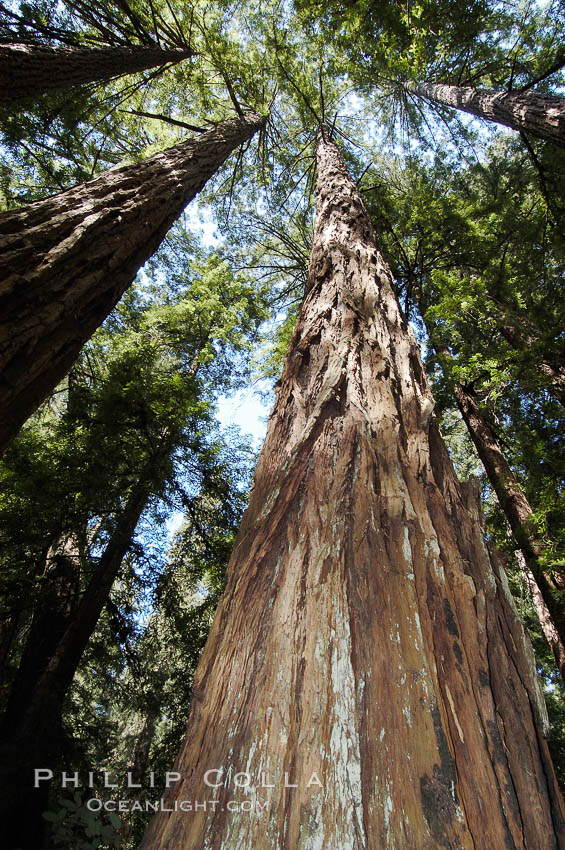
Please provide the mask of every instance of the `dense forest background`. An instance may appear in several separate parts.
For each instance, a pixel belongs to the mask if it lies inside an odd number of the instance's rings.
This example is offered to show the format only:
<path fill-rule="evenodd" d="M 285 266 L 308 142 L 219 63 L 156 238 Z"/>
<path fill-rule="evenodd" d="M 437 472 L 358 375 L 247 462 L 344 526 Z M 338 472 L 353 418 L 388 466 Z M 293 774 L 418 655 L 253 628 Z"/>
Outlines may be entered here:
<path fill-rule="evenodd" d="M 75 48 L 155 46 L 192 54 L 145 70 L 55 91 L 26 92 L 13 101 L 0 86 L 0 206 L 6 212 L 43 200 L 123 164 L 135 163 L 252 109 L 267 119 L 261 130 L 233 153 L 179 218 L 67 374 L 7 448 L 0 466 L 0 547 L 2 599 L 0 613 L 0 705 L 7 727 L 32 697 L 39 668 L 50 660 L 76 611 L 88 610 L 93 623 L 50 732 L 50 751 L 62 769 L 108 771 L 127 798 L 127 771 L 147 789 L 154 771 L 156 796 L 181 744 L 191 698 L 191 680 L 219 597 L 233 540 L 246 504 L 256 458 L 246 436 L 219 424 L 217 399 L 258 382 L 268 395 L 280 372 L 306 283 L 313 224 L 314 142 L 320 121 L 332 128 L 370 212 L 404 312 L 421 345 L 440 423 L 460 478 L 479 477 L 489 544 L 501 559 L 534 648 L 551 721 L 551 748 L 560 781 L 565 784 L 565 520 L 563 410 L 565 399 L 565 111 L 557 144 L 533 126 L 513 130 L 420 95 L 414 84 L 439 84 L 516 94 L 563 95 L 563 6 L 560 2 L 422 1 L 184 3 L 180 0 L 0 3 L 0 75 L 6 43 Z M 54 788 L 46 804 L 51 846 L 136 848 L 149 816 L 138 811 L 122 816 L 89 813 L 83 805 L 93 791 Z M 204 239 L 198 220 L 214 223 L 216 237 Z M 111 561 L 106 591 L 96 580 Z M 117 794 L 96 786 L 96 796 Z"/>

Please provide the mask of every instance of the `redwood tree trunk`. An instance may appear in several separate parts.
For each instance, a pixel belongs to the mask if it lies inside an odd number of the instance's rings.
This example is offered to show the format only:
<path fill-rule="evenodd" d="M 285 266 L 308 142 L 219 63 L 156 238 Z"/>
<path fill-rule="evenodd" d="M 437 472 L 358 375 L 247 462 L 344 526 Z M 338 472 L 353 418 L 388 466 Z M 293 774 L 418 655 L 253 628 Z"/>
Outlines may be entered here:
<path fill-rule="evenodd" d="M 8 850 L 37 850 L 42 847 L 45 824 L 42 814 L 47 805 L 47 784 L 33 789 L 34 767 L 58 767 L 62 743 L 62 719 L 63 703 L 87 644 L 94 630 L 133 537 L 140 516 L 148 500 L 150 491 L 146 484 L 140 483 L 131 494 L 111 538 L 105 548 L 96 570 L 79 603 L 70 607 L 67 603 L 69 576 L 46 596 L 44 609 L 38 612 L 0 729 L 0 784 L 3 790 L 0 800 L 3 846 Z"/>
<path fill-rule="evenodd" d="M 227 585 L 196 675 L 187 739 L 175 766 L 183 778 L 165 795 L 168 809 L 187 801 L 219 800 L 215 808 L 157 813 L 142 843 L 143 850 L 283 849 L 366 850 L 482 850 L 507 847 L 543 850 L 565 847 L 564 811 L 542 729 L 545 713 L 530 646 L 517 616 L 504 575 L 491 560 L 475 515 L 468 510 L 431 412 L 433 406 L 415 338 L 402 317 L 364 205 L 334 144 L 321 137 L 318 144 L 317 220 L 307 290 L 279 386 L 251 496 L 228 569 Z M 259 799 L 269 806 L 252 812 L 227 810 L 229 804 Z M 249 788 L 235 788 L 237 772 L 249 774 Z"/>
<path fill-rule="evenodd" d="M 0 44 L 0 102 L 6 102 L 39 95 L 48 92 L 66 89 L 84 83 L 105 81 L 117 76 L 128 74 L 171 63 L 175 63 L 194 55 L 193 50 L 182 48 L 165 48 L 141 45 L 128 47 L 120 46 L 99 48 L 89 47 L 68 47 L 14 43 Z"/>
<path fill-rule="evenodd" d="M 158 247 L 175 220 L 237 146 L 251 137 L 266 120 L 253 113 L 244 117 L 227 120 L 210 131 L 157 154 L 137 164 L 111 170 L 98 177 L 54 197 L 0 215 L 0 393 L 0 453 L 69 369 L 83 346 L 108 315 L 144 263 Z"/>
<path fill-rule="evenodd" d="M 554 396 L 561 404 L 565 405 L 565 367 L 557 362 L 549 362 L 546 360 L 539 360 L 537 363 L 539 370 L 546 380 L 548 392 Z M 536 336 L 513 325 L 501 323 L 500 330 L 502 335 L 513 348 L 518 351 L 522 351 L 527 350 L 539 344 L 539 340 Z"/>
<path fill-rule="evenodd" d="M 456 108 L 487 120 L 493 121 L 519 131 L 523 131 L 551 142 L 561 147 L 565 147 L 565 99 L 558 96 L 536 94 L 532 92 L 516 92 L 490 91 L 452 85 L 408 82 L 404 85 L 409 92 L 447 106 Z"/>
<path fill-rule="evenodd" d="M 2 727 L 12 727 L 20 722 L 29 703 L 33 700 L 38 681 L 51 659 L 59 641 L 64 634 L 75 609 L 79 596 L 80 570 L 81 554 L 72 534 L 50 549 L 47 556 L 45 570 L 40 580 L 43 588 L 28 628 L 23 649 L 17 671 L 11 683 L 10 693 L 0 726 L 0 739 Z"/>
<path fill-rule="evenodd" d="M 501 508 L 505 515 L 524 560 L 525 567 L 524 574 L 530 587 L 532 578 L 537 586 L 538 593 L 532 594 L 532 600 L 545 636 L 550 646 L 562 678 L 565 683 L 565 607 L 562 592 L 552 586 L 545 573 L 542 563 L 546 549 L 544 542 L 537 537 L 534 526 L 534 512 L 507 461 L 490 424 L 483 414 L 477 401 L 461 384 L 454 382 L 453 387 L 456 402 Z M 447 346 L 437 346 L 437 350 L 444 364 L 449 363 L 451 355 Z"/>

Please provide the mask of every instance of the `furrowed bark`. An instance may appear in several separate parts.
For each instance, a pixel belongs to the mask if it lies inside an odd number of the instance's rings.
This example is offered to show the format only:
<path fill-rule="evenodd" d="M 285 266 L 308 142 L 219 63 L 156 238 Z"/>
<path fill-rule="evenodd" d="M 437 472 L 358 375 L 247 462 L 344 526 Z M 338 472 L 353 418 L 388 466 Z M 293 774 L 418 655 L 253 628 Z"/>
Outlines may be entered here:
<path fill-rule="evenodd" d="M 452 381 L 453 391 L 456 403 L 502 510 L 505 515 L 519 550 L 523 571 L 542 630 L 547 640 L 562 678 L 565 683 L 565 607 L 561 591 L 551 585 L 542 564 L 546 547 L 543 541 L 537 538 L 534 527 L 534 512 L 509 465 L 492 428 L 473 395 L 460 383 Z M 451 353 L 444 341 L 439 340 L 436 327 L 426 318 L 419 287 L 414 286 L 412 293 L 446 377 L 450 375 Z M 532 583 L 537 591 L 533 592 Z"/>
<path fill-rule="evenodd" d="M 109 314 L 142 266 L 158 247 L 172 224 L 238 145 L 250 138 L 263 124 L 265 119 L 253 113 L 241 118 L 230 119 L 209 131 L 133 165 L 110 170 L 99 177 L 49 199 L 0 215 L 0 410 L 0 452 L 4 449 L 25 421 L 66 374 L 85 343 Z"/>
<path fill-rule="evenodd" d="M 250 500 L 228 569 L 227 585 L 196 675 L 187 737 L 174 769 L 183 777 L 165 796 L 166 810 L 155 816 L 142 843 L 142 850 L 270 850 L 417 849 L 565 848 L 564 811 L 544 737 L 545 711 L 530 646 L 518 618 L 503 573 L 491 559 L 474 512 L 468 509 L 432 415 L 433 404 L 415 339 L 400 312 L 368 215 L 335 145 L 321 137 L 318 144 L 317 217 L 307 290 L 277 393 Z M 182 801 L 217 799 L 216 806 L 183 813 Z M 258 800 L 269 805 L 251 811 L 233 810 L 238 803 Z M 249 773 L 249 788 L 236 788 L 236 773 Z"/>
<path fill-rule="evenodd" d="M 534 514 L 527 498 L 509 466 L 490 425 L 484 417 L 476 400 L 460 384 L 454 384 L 454 391 L 457 404 L 482 463 L 529 571 L 535 581 L 544 606 L 539 606 L 539 596 L 532 597 L 540 623 L 551 648 L 562 677 L 565 682 L 565 609 L 561 592 L 552 587 L 542 565 L 545 549 L 543 542 L 536 537 L 534 526 Z"/>
<path fill-rule="evenodd" d="M 88 47 L 68 47 L 9 43 L 0 45 L 0 102 L 8 102 L 41 95 L 48 92 L 63 90 L 78 85 L 91 82 L 102 82 L 125 74 L 129 74 L 181 61 L 194 55 L 193 50 L 181 48 L 163 48 L 156 46 L 120 46 L 100 48 Z"/>
<path fill-rule="evenodd" d="M 438 103 L 458 109 L 487 120 L 495 122 L 519 131 L 524 131 L 561 147 L 565 147 L 565 100 L 558 96 L 536 94 L 532 92 L 515 92 L 491 91 L 453 85 L 409 82 L 404 85 L 408 92 Z"/>

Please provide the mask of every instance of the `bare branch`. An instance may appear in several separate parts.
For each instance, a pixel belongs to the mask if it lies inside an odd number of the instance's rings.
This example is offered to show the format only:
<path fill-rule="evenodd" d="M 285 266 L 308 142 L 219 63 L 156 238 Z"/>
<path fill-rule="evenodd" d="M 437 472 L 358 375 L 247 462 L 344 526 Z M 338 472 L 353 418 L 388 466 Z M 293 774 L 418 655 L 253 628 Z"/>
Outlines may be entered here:
<path fill-rule="evenodd" d="M 178 126 L 199 133 L 206 132 L 206 128 L 199 127 L 180 120 L 174 119 L 168 116 L 162 114 L 146 112 L 139 110 L 119 110 L 121 112 L 147 118 L 159 120 L 163 121 L 172 125 Z"/>

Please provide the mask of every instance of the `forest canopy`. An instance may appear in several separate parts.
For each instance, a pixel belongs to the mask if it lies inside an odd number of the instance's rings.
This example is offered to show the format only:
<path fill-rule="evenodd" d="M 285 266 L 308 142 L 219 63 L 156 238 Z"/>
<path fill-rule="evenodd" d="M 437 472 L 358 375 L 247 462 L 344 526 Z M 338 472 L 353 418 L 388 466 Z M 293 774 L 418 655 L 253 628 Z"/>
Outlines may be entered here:
<path fill-rule="evenodd" d="M 192 680 L 226 581 L 225 572 L 248 500 L 257 458 L 248 435 L 221 419 L 219 400 L 256 386 L 272 405 L 291 356 L 315 264 L 317 144 L 335 141 L 372 224 L 406 328 L 417 339 L 432 397 L 425 420 L 437 423 L 461 481 L 478 482 L 488 549 L 502 566 L 534 650 L 550 723 L 549 745 L 560 786 L 565 782 L 565 462 L 563 435 L 565 395 L 565 12 L 561 0 L 513 2 L 439 0 L 334 2 L 207 2 L 115 0 L 7 0 L 0 4 L 0 376 L 4 451 L 0 467 L 0 767 L 12 847 L 138 848 L 151 814 L 94 814 L 84 807 L 92 788 L 31 788 L 30 770 L 41 763 L 59 770 L 110 772 L 123 798 L 134 799 L 127 773 L 147 789 L 151 771 L 160 784 L 181 746 L 193 697 Z"/>

